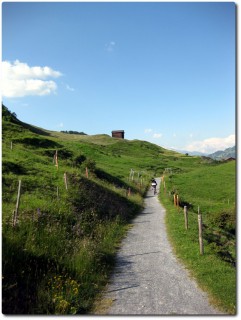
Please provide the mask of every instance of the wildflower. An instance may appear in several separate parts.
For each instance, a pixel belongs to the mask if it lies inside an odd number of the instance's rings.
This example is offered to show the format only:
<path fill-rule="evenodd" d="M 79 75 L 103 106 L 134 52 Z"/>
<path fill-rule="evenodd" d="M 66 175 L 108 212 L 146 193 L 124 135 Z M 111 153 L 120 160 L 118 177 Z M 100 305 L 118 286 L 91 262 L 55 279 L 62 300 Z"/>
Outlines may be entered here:
<path fill-rule="evenodd" d="M 75 295 L 77 295 L 79 291 L 78 288 L 75 287 L 74 290 L 73 290 Z"/>
<path fill-rule="evenodd" d="M 62 314 L 67 312 L 69 306 L 69 302 L 63 299 L 62 300 L 61 299 L 57 308 L 60 312 Z"/>

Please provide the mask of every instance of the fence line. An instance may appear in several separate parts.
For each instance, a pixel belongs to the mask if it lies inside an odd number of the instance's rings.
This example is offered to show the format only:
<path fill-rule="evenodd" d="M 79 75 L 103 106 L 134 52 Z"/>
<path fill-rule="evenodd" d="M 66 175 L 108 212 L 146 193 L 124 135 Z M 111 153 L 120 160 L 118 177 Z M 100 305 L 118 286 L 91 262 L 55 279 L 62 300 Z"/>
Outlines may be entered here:
<path fill-rule="evenodd" d="M 200 255 L 203 255 L 204 253 L 203 233 L 202 235 L 203 228 L 202 215 L 200 212 L 200 209 L 198 205 L 198 233 L 199 245 L 199 249 Z M 180 199 L 179 195 L 175 192 L 173 195 L 173 204 L 177 209 L 179 213 L 180 207 Z M 189 226 L 188 225 L 188 213 L 187 206 L 184 206 L 184 225 L 186 230 L 188 230 Z M 166 191 L 164 188 L 164 182 L 163 185 L 163 189 L 165 195 Z M 169 198 L 171 195 L 170 190 L 169 192 Z M 163 180 L 163 177 L 162 178 Z"/>
<path fill-rule="evenodd" d="M 17 199 L 17 200 L 15 208 L 12 212 L 12 226 L 14 227 L 17 225 L 19 213 L 20 198 L 21 194 L 21 188 L 22 182 L 23 181 L 19 180 Z M 139 176 L 140 183 L 137 183 L 134 181 L 136 185 L 140 192 L 143 185 L 144 187 L 145 178 Z M 64 172 L 63 178 L 64 182 L 64 186 L 67 191 L 69 187 L 68 175 L 67 177 L 67 172 Z M 128 189 L 124 188 L 124 194 L 126 197 L 130 197 L 132 194 L 132 192 L 131 187 L 126 188 Z M 55 194 L 58 201 L 60 198 L 60 189 L 58 185 L 57 184 L 55 191 L 53 189 L 53 191 Z M 57 153 L 57 149 L 53 159 L 53 162 L 58 169 Z M 88 179 L 88 169 L 86 166 L 86 171 L 85 173 Z M 134 169 L 132 172 L 134 173 Z"/>

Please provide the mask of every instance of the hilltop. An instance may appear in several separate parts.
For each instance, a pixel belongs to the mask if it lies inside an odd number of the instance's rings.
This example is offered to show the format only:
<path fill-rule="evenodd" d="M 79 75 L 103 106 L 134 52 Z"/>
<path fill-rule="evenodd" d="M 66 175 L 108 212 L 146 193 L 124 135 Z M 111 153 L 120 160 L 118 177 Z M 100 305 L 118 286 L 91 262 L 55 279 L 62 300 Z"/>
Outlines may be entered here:
<path fill-rule="evenodd" d="M 120 177 L 126 179 L 131 169 L 137 172 L 143 170 L 150 175 L 160 174 L 165 168 L 167 162 L 171 160 L 176 161 L 176 158 L 185 158 L 185 156 L 173 151 L 167 150 L 154 144 L 144 141 L 113 138 L 106 134 L 92 135 L 71 134 L 67 133 L 48 130 L 27 124 L 21 121 L 5 107 L 3 105 L 3 144 L 11 143 L 21 149 L 26 147 L 29 149 L 35 149 L 37 154 L 42 153 L 43 157 L 52 152 L 52 157 L 57 148 L 59 152 L 59 161 L 63 160 L 65 165 L 70 164 L 65 161 L 74 161 L 74 157 L 81 153 L 95 161 L 98 168 L 114 174 L 117 170 Z M 43 148 L 46 148 L 50 151 L 43 151 Z M 61 160 L 61 154 L 63 154 L 63 158 Z"/>

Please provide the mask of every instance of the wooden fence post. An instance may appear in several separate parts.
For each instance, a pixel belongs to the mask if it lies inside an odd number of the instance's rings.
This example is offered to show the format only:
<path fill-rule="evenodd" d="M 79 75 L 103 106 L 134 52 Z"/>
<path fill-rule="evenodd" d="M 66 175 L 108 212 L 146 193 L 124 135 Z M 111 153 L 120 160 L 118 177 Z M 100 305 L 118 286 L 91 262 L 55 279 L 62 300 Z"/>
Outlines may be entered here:
<path fill-rule="evenodd" d="M 188 217 L 187 206 L 184 206 L 184 213 L 185 225 L 185 229 L 188 230 Z"/>
<path fill-rule="evenodd" d="M 21 180 L 19 180 L 18 192 L 16 206 L 15 210 L 13 212 L 13 227 L 15 227 L 17 222 L 18 212 L 20 202 L 21 188 Z"/>
<path fill-rule="evenodd" d="M 178 209 L 178 213 L 179 211 L 179 196 L 177 194 L 176 199 L 176 201 Z"/>
<path fill-rule="evenodd" d="M 16 212 L 17 211 L 13 210 L 12 224 L 13 227 L 15 227 L 16 221 Z"/>
<path fill-rule="evenodd" d="M 86 178 L 88 178 L 88 168 L 86 166 Z"/>
<path fill-rule="evenodd" d="M 199 235 L 199 244 L 200 254 L 203 255 L 204 251 L 203 244 L 202 229 L 202 214 L 200 214 L 200 211 L 198 206 L 198 219 Z"/>
<path fill-rule="evenodd" d="M 56 150 L 53 160 L 54 163 L 57 168 L 58 171 L 58 151 Z"/>
<path fill-rule="evenodd" d="M 131 189 L 129 187 L 128 192 L 128 196 L 132 195 L 131 194 Z"/>
<path fill-rule="evenodd" d="M 176 194 L 174 194 L 174 206 L 176 206 Z"/>
<path fill-rule="evenodd" d="M 66 190 L 68 190 L 67 178 L 67 174 L 65 172 L 64 175 L 64 179 Z"/>
<path fill-rule="evenodd" d="M 127 181 L 131 181 L 132 175 L 132 170 L 131 168 L 129 176 L 129 180 Z"/>

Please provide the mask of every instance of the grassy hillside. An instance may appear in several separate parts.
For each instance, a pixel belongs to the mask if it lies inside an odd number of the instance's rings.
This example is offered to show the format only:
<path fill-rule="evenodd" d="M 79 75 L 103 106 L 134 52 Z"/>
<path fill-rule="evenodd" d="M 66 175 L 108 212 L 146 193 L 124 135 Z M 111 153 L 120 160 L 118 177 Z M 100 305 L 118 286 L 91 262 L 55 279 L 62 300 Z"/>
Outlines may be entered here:
<path fill-rule="evenodd" d="M 94 299 L 106 282 L 113 264 L 114 255 L 119 242 L 125 233 L 128 221 L 142 208 L 142 197 L 152 175 L 160 174 L 162 167 L 160 162 L 166 150 L 145 142 L 114 139 L 106 135 L 90 136 L 73 135 L 48 131 L 21 122 L 5 108 L 3 108 L 2 133 L 2 174 L 3 270 L 3 312 L 7 314 L 62 314 L 85 313 L 91 308 Z M 16 204 L 19 180 L 21 180 L 21 195 L 17 223 L 13 227 L 13 214 Z M 58 169 L 53 161 L 57 149 L 58 155 Z M 175 153 L 167 153 L 169 157 L 174 157 Z M 134 170 L 134 176 L 130 176 L 130 169 Z M 67 176 L 67 189 L 63 176 Z M 88 170 L 88 179 L 86 175 L 86 166 Z"/>
<path fill-rule="evenodd" d="M 200 286 L 209 292 L 211 300 L 220 308 L 226 312 L 232 314 L 236 313 L 236 239 L 235 180 L 236 166 L 235 161 L 223 163 L 212 161 L 207 164 L 194 167 L 188 171 L 182 170 L 178 173 L 174 174 L 166 174 L 164 179 L 166 188 L 166 191 L 163 184 L 160 195 L 160 199 L 167 209 L 166 221 L 170 239 L 174 246 L 177 255 L 183 260 L 197 280 Z M 198 206 L 203 220 L 203 233 L 204 255 L 199 255 L 198 210 Z M 185 221 L 183 212 L 184 204 L 188 209 L 188 229 L 185 228 Z M 174 206 L 174 193 L 179 196 L 180 207 Z"/>
<path fill-rule="evenodd" d="M 2 192 L 3 290 L 3 314 L 71 314 L 88 313 L 95 299 L 106 284 L 114 263 L 115 252 L 121 239 L 125 234 L 130 219 L 141 210 L 146 189 L 152 176 L 160 176 L 165 172 L 169 172 L 166 179 L 167 188 L 170 192 L 179 191 L 184 202 L 193 202 L 194 212 L 199 202 L 200 192 L 194 193 L 194 188 L 210 195 L 208 175 L 213 171 L 212 188 L 220 192 L 225 190 L 225 204 L 229 203 L 228 209 L 235 200 L 234 193 L 234 177 L 232 164 L 224 164 L 222 168 L 217 162 L 208 163 L 199 157 L 191 157 L 166 150 L 149 142 L 135 140 L 131 141 L 113 138 L 107 135 L 98 135 L 92 136 L 49 131 L 26 124 L 18 120 L 7 108 L 3 108 L 2 133 Z M 212 205 L 209 198 L 202 202 L 202 209 L 210 208 L 210 223 L 219 222 L 218 230 L 234 232 L 228 223 L 230 215 L 220 214 L 220 199 L 216 197 Z M 17 223 L 13 227 L 13 212 L 16 206 L 19 180 L 21 180 L 21 195 Z M 212 256 L 218 257 L 218 261 L 230 265 L 230 261 L 224 261 L 214 244 L 210 246 Z M 203 174 L 207 177 L 206 184 L 200 179 L 200 188 L 192 181 L 198 181 L 198 177 Z M 232 244 L 222 237 L 223 243 L 219 248 L 226 246 L 231 249 Z M 222 180 L 226 181 L 225 188 L 219 188 Z M 230 250 L 233 262 L 235 260 L 234 250 Z M 55 159 L 56 149 L 58 158 L 58 168 Z M 88 178 L 85 174 L 88 167 Z"/>

